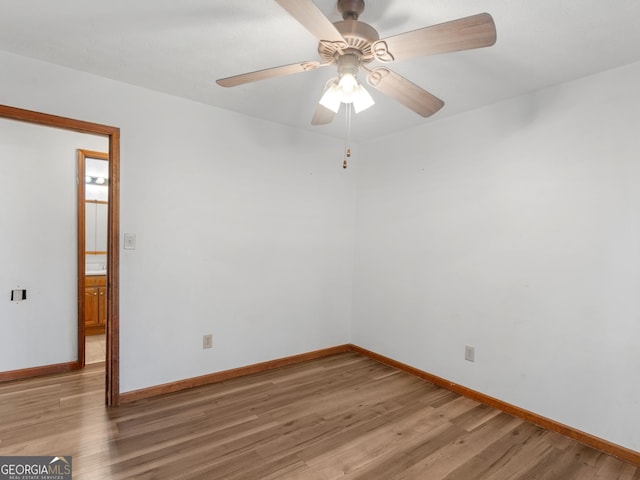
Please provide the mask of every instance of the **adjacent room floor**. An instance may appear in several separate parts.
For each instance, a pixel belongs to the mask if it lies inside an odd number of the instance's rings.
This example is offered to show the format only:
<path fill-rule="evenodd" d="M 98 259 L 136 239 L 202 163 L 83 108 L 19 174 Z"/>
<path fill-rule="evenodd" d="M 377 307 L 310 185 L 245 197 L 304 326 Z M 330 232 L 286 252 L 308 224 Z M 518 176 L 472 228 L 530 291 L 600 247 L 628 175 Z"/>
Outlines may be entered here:
<path fill-rule="evenodd" d="M 85 364 L 91 364 L 99 362 L 104 362 L 106 357 L 106 334 L 100 335 L 93 335 L 85 337 Z"/>

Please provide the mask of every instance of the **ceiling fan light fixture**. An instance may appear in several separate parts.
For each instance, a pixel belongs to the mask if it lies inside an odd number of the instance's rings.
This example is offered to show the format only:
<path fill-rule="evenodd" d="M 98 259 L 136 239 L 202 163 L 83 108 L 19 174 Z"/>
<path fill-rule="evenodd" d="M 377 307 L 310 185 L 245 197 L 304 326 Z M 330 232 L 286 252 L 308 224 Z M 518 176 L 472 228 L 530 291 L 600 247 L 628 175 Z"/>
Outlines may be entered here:
<path fill-rule="evenodd" d="M 340 103 L 353 104 L 354 112 L 358 113 L 372 106 L 375 102 L 369 93 L 357 80 L 351 73 L 346 73 L 341 76 L 339 81 L 332 79 L 329 84 L 319 102 L 322 105 L 335 113 L 339 111 Z"/>

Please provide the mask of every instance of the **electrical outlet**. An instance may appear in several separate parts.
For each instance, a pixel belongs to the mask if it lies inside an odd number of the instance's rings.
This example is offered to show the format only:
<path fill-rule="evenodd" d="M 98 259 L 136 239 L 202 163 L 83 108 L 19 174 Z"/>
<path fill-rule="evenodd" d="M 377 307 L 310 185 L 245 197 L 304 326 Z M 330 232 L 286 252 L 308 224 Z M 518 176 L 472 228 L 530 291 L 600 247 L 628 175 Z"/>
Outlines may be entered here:
<path fill-rule="evenodd" d="M 465 360 L 471 362 L 475 362 L 475 348 L 472 346 L 467 346 L 469 345 L 465 346 Z"/>
<path fill-rule="evenodd" d="M 19 301 L 26 300 L 27 296 L 27 291 L 24 289 L 15 289 L 11 291 L 11 301 L 17 302 Z"/>
<path fill-rule="evenodd" d="M 207 335 L 203 335 L 203 340 L 202 345 L 203 343 L 203 349 L 207 349 L 212 348 L 212 334 L 205 334 Z"/>

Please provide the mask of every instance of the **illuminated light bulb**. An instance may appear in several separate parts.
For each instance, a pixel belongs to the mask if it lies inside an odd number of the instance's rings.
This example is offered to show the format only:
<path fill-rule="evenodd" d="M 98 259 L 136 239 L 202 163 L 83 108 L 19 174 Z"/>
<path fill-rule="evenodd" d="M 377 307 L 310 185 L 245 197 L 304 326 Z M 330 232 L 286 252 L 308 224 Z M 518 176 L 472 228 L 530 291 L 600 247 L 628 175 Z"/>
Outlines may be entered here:
<path fill-rule="evenodd" d="M 342 76 L 338 84 L 338 88 L 342 91 L 343 95 L 343 103 L 351 103 L 345 99 L 350 97 L 353 92 L 359 87 L 358 83 L 355 77 L 350 73 L 346 73 L 342 75 Z"/>

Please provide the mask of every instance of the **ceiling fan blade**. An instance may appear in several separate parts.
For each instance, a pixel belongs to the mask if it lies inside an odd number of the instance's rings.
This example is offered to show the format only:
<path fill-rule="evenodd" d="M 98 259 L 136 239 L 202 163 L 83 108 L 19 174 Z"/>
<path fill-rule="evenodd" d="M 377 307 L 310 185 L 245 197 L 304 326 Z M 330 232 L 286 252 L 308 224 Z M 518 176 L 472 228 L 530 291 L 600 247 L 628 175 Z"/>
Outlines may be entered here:
<path fill-rule="evenodd" d="M 415 84 L 398 74 L 385 67 L 380 67 L 370 71 L 367 80 L 370 86 L 381 92 L 393 98 L 415 112 L 424 117 L 428 117 L 437 112 L 444 104 L 444 102 Z"/>
<path fill-rule="evenodd" d="M 311 122 L 312 125 L 323 125 L 331 123 L 335 117 L 335 113 L 331 110 L 318 103 Z"/>
<path fill-rule="evenodd" d="M 496 42 L 496 31 L 493 19 L 487 12 L 424 28 L 385 38 L 373 43 L 372 50 L 377 60 L 384 62 L 388 62 L 416 57 L 491 46 Z"/>
<path fill-rule="evenodd" d="M 224 87 L 231 87 L 243 84 L 262 80 L 270 78 L 308 71 L 314 70 L 327 64 L 321 64 L 316 61 L 311 61 L 307 62 L 303 62 L 287 65 L 270 68 L 216 80 L 218 84 Z"/>
<path fill-rule="evenodd" d="M 276 2 L 301 24 L 319 40 L 345 43 L 345 40 L 335 27 L 316 5 L 312 0 L 276 0 Z"/>

